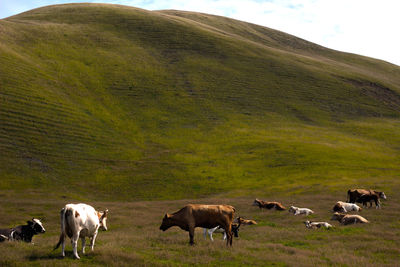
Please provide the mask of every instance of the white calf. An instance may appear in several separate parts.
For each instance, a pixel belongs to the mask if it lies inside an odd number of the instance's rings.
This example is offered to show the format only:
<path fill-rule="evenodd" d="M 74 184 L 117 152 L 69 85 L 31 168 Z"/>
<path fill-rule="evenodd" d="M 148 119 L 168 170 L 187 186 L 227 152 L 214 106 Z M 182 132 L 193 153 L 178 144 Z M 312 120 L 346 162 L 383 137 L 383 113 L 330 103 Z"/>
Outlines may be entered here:
<path fill-rule="evenodd" d="M 227 236 L 225 230 L 219 226 L 209 229 L 207 228 L 203 228 L 204 230 L 203 229 L 204 238 L 207 239 L 207 232 L 211 241 L 214 241 L 213 236 L 212 236 L 214 232 L 218 233 L 222 233 L 223 235 L 223 240 L 226 240 Z"/>
<path fill-rule="evenodd" d="M 308 216 L 309 215 L 314 213 L 311 209 L 305 208 L 300 208 L 293 206 L 292 205 L 289 209 L 289 212 L 293 213 L 295 215 L 304 214 Z"/>

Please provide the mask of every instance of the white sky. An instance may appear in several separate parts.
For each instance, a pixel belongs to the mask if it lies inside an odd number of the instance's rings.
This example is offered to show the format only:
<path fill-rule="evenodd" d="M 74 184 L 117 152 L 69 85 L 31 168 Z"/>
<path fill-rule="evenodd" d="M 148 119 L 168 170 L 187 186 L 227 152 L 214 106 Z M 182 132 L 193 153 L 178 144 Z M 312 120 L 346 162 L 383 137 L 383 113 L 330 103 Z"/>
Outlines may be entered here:
<path fill-rule="evenodd" d="M 74 2 L 100 2 L 133 6 L 149 10 L 172 9 L 201 12 L 229 17 L 257 24 L 276 29 L 333 49 L 367 56 L 384 60 L 400 66 L 400 0 L 113 0 L 95 1 L 87 0 L 83 1 L 53 0 L 0 0 L 0 19 L 35 8 L 47 5 Z"/>

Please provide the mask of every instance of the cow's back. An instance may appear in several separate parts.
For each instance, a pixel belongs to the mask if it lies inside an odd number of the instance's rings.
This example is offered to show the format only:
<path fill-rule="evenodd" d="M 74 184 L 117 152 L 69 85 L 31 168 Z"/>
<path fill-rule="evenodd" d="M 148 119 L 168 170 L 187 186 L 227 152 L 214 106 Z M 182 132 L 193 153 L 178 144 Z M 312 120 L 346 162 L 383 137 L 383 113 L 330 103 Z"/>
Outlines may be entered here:
<path fill-rule="evenodd" d="M 187 212 L 189 212 L 189 216 L 192 217 L 196 226 L 210 228 L 220 225 L 224 225 L 226 222 L 230 223 L 233 221 L 235 209 L 229 205 L 210 205 L 192 204 L 188 206 Z"/>
<path fill-rule="evenodd" d="M 79 204 L 67 204 L 64 209 L 65 215 L 65 220 L 68 227 L 66 230 L 69 236 L 68 232 L 75 233 L 81 233 L 81 235 L 92 236 L 94 232 L 98 230 L 99 224 L 99 219 L 97 213 L 94 208 L 86 204 L 81 203 Z"/>

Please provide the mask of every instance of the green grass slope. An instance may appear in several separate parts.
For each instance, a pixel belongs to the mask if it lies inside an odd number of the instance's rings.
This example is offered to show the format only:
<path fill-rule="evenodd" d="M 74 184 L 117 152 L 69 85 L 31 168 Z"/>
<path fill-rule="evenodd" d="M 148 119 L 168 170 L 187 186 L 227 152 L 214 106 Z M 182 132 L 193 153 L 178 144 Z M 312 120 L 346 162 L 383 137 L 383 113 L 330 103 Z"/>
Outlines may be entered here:
<path fill-rule="evenodd" d="M 67 4 L 36 9 L 0 21 L 0 189 L 5 194 L 45 194 L 74 197 L 85 193 L 88 197 L 98 199 L 158 199 L 196 197 L 225 193 L 240 195 L 277 191 L 288 193 L 311 191 L 327 186 L 333 190 L 354 185 L 371 186 L 390 190 L 400 170 L 400 67 L 382 61 L 327 49 L 281 32 L 248 23 L 211 15 L 177 11 L 149 11 L 123 6 L 95 4 Z"/>

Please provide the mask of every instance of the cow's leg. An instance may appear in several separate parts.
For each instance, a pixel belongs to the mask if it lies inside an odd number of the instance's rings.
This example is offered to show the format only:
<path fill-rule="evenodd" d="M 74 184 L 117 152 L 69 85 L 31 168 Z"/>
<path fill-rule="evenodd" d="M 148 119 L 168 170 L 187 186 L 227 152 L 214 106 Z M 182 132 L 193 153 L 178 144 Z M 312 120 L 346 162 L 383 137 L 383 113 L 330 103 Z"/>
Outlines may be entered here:
<path fill-rule="evenodd" d="M 78 256 L 77 250 L 79 235 L 73 235 L 71 241 L 71 242 L 73 249 L 73 254 L 76 259 L 80 259 L 79 254 Z"/>
<path fill-rule="evenodd" d="M 381 207 L 380 204 L 380 202 L 378 198 L 376 201 L 375 199 L 376 209 L 377 209 Z"/>
<path fill-rule="evenodd" d="M 212 228 L 208 230 L 209 237 L 211 241 L 215 241 L 213 239 L 213 235 L 214 231 L 218 228 Z"/>
<path fill-rule="evenodd" d="M 96 231 L 90 241 L 90 245 L 92 252 L 94 250 L 94 246 L 95 242 L 98 232 Z"/>
<path fill-rule="evenodd" d="M 223 240 L 226 240 L 227 239 L 227 235 L 225 230 L 223 233 Z"/>
<path fill-rule="evenodd" d="M 194 229 L 196 229 L 192 226 L 189 226 L 189 236 L 190 240 L 189 241 L 190 245 L 194 245 Z"/>
<path fill-rule="evenodd" d="M 62 253 L 61 251 L 62 257 L 65 257 L 65 240 L 66 236 L 65 235 L 61 243 L 61 245 L 62 251 L 61 249 Z"/>
<path fill-rule="evenodd" d="M 85 249 L 86 241 L 85 237 L 81 237 L 82 247 L 82 254 L 85 254 Z"/>

